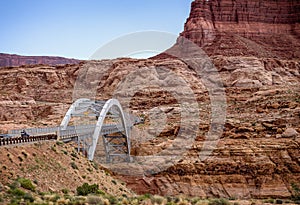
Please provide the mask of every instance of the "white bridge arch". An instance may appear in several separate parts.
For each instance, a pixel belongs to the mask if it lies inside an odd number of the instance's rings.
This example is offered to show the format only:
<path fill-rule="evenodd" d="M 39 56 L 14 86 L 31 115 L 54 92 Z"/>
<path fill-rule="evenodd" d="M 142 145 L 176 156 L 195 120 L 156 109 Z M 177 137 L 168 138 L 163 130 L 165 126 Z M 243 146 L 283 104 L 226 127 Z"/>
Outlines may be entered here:
<path fill-rule="evenodd" d="M 116 158 L 120 158 L 126 160 L 127 162 L 130 161 L 130 129 L 133 125 L 139 121 L 139 118 L 135 117 L 123 112 L 121 105 L 117 99 L 112 99 L 105 101 L 98 101 L 82 98 L 77 100 L 71 105 L 63 119 L 60 126 L 62 132 L 68 128 L 70 121 L 72 117 L 78 117 L 95 116 L 97 120 L 96 124 L 75 126 L 76 133 L 78 137 L 78 141 L 82 140 L 90 139 L 89 143 L 84 142 L 85 151 L 89 160 L 94 160 L 94 157 L 98 143 L 99 137 L 102 137 L 106 158 L 106 162 L 110 163 Z M 110 116 L 116 117 L 118 115 L 122 122 L 118 124 L 109 124 L 105 123 L 105 119 Z"/>

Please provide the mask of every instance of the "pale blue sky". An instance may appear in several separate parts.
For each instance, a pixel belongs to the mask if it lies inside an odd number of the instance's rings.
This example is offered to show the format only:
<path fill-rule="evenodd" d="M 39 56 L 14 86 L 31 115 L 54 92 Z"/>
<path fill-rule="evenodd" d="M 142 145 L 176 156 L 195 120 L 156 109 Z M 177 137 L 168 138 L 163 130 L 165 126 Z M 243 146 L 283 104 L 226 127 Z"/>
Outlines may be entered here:
<path fill-rule="evenodd" d="M 167 32 L 178 35 L 183 29 L 184 24 L 189 14 L 192 0 L 0 0 L 0 24 L 1 28 L 0 37 L 0 53 L 11 53 L 23 55 L 42 55 L 59 56 L 82 59 L 87 59 L 100 47 L 118 37 L 134 32 L 151 30 Z"/>

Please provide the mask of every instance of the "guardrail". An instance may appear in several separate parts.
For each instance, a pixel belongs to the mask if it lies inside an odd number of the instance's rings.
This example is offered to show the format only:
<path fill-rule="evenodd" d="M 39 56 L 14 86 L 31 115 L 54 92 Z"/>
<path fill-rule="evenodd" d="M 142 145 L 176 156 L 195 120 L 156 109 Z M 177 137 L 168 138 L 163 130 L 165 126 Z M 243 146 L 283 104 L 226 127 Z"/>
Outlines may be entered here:
<path fill-rule="evenodd" d="M 24 143 L 40 141 L 49 140 L 53 140 L 57 139 L 57 135 L 53 133 L 51 134 L 49 134 L 37 136 L 21 137 L 3 138 L 0 139 L 0 146 L 9 145 Z"/>

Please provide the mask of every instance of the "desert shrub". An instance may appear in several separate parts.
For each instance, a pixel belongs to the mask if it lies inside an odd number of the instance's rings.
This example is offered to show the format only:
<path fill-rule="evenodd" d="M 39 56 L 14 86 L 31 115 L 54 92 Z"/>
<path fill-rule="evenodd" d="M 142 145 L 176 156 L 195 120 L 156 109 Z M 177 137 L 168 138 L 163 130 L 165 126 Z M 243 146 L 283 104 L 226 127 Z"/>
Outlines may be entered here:
<path fill-rule="evenodd" d="M 96 184 L 90 185 L 87 183 L 85 183 L 81 186 L 77 187 L 77 195 L 86 196 L 89 194 L 97 194 L 99 190 L 99 186 Z"/>
<path fill-rule="evenodd" d="M 71 162 L 70 164 L 73 169 L 77 169 L 78 171 L 78 167 L 75 162 Z"/>
<path fill-rule="evenodd" d="M 23 178 L 19 178 L 18 181 L 23 188 L 28 190 L 35 191 L 35 187 L 29 179 Z"/>
<path fill-rule="evenodd" d="M 214 199 L 210 201 L 209 201 L 208 205 L 230 205 L 230 202 L 227 200 L 223 198 L 219 198 L 221 199 Z"/>
<path fill-rule="evenodd" d="M 293 193 L 292 200 L 298 204 L 300 204 L 300 190 L 299 186 L 295 183 L 292 183 L 291 186 L 293 190 Z"/>
<path fill-rule="evenodd" d="M 56 147 L 55 146 L 51 146 L 51 150 L 56 153 L 57 153 Z"/>
<path fill-rule="evenodd" d="M 93 162 L 91 163 L 95 170 L 98 170 L 99 169 L 99 165 L 97 163 Z"/>
<path fill-rule="evenodd" d="M 271 203 L 271 204 L 275 203 L 275 199 L 270 198 L 268 199 L 263 200 L 264 203 Z"/>
<path fill-rule="evenodd" d="M 7 192 L 10 194 L 16 197 L 23 197 L 25 194 L 25 192 L 17 188 L 13 189 L 11 189 Z"/>
<path fill-rule="evenodd" d="M 61 198 L 57 200 L 56 203 L 58 205 L 66 205 L 70 204 L 70 200 L 69 199 Z"/>
<path fill-rule="evenodd" d="M 20 203 L 20 199 L 18 198 L 12 198 L 10 201 L 9 205 L 19 205 Z"/>
<path fill-rule="evenodd" d="M 69 192 L 69 190 L 65 188 L 61 190 L 63 192 L 61 193 L 68 194 Z"/>
<path fill-rule="evenodd" d="M 179 202 L 178 205 L 190 205 L 190 204 L 187 200 L 183 200 Z"/>
<path fill-rule="evenodd" d="M 195 197 L 191 199 L 191 203 L 193 204 L 197 204 L 197 201 L 198 203 L 201 199 L 199 197 Z"/>
<path fill-rule="evenodd" d="M 70 199 L 69 205 L 85 205 L 86 203 L 86 198 L 81 196 L 74 196 L 76 197 L 72 197 L 72 199 Z"/>
<path fill-rule="evenodd" d="M 152 196 L 151 198 L 151 202 L 154 204 L 162 204 L 165 200 L 163 197 L 155 195 L 156 196 Z"/>
<path fill-rule="evenodd" d="M 64 144 L 64 142 L 60 141 L 56 141 L 56 145 L 58 145 L 59 146 Z"/>
<path fill-rule="evenodd" d="M 57 202 L 60 198 L 61 197 L 57 194 L 55 194 L 51 199 L 52 202 Z"/>
<path fill-rule="evenodd" d="M 97 194 L 101 195 L 105 195 L 107 194 L 103 191 L 99 189 L 97 192 Z"/>
<path fill-rule="evenodd" d="M 37 186 L 38 184 L 39 183 L 37 179 L 34 179 L 33 181 Z"/>
<path fill-rule="evenodd" d="M 28 154 L 24 151 L 21 152 L 26 159 L 28 156 Z"/>
<path fill-rule="evenodd" d="M 279 199 L 276 199 L 275 202 L 277 204 L 283 204 L 283 200 Z"/>
<path fill-rule="evenodd" d="M 167 205 L 176 205 L 176 203 L 172 201 L 170 201 L 165 204 Z"/>
<path fill-rule="evenodd" d="M 118 204 L 118 201 L 116 197 L 111 195 L 110 195 L 106 198 L 109 200 L 110 204 Z"/>
<path fill-rule="evenodd" d="M 20 156 L 18 156 L 19 161 L 22 162 L 23 160 L 24 159 Z"/>
<path fill-rule="evenodd" d="M 77 153 L 76 152 L 72 152 L 71 155 L 73 157 L 78 159 Z"/>
<path fill-rule="evenodd" d="M 150 199 L 152 196 L 153 195 L 146 193 L 148 194 L 141 195 L 137 197 L 139 198 L 137 198 L 140 202 L 146 200 L 146 199 Z"/>
<path fill-rule="evenodd" d="M 17 181 L 16 181 L 12 182 L 12 183 L 8 185 L 10 189 L 15 189 L 20 187 L 21 186 L 19 182 Z"/>
<path fill-rule="evenodd" d="M 127 198 L 122 198 L 121 204 L 125 205 L 129 205 L 129 202 Z"/>
<path fill-rule="evenodd" d="M 209 201 L 210 200 L 204 199 L 206 200 L 201 199 L 203 200 L 199 200 L 195 205 L 208 205 Z"/>
<path fill-rule="evenodd" d="M 33 196 L 29 193 L 25 193 L 25 196 L 24 194 L 23 198 L 25 201 L 33 202 L 35 200 Z"/>
<path fill-rule="evenodd" d="M 87 199 L 87 203 L 89 204 L 93 204 L 97 205 L 98 204 L 102 204 L 103 203 L 102 198 L 101 198 L 97 196 L 88 196 Z"/>

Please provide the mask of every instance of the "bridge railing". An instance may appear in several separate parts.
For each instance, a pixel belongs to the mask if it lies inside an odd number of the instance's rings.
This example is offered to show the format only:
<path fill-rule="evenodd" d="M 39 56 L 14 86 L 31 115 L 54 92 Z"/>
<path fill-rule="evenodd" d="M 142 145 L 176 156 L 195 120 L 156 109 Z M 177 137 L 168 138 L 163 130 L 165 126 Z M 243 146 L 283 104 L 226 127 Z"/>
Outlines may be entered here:
<path fill-rule="evenodd" d="M 86 125 L 83 125 L 69 126 L 65 129 L 59 126 L 55 127 L 35 128 L 30 128 L 11 130 L 7 133 L 13 137 L 17 137 L 20 136 L 23 130 L 31 136 L 38 136 L 42 134 L 56 133 L 59 136 L 65 136 L 78 134 L 79 135 L 83 135 L 88 133 L 92 133 L 94 130 L 96 125 L 94 124 L 90 124 Z M 107 124 L 102 127 L 103 134 L 110 134 L 116 132 L 120 132 L 124 130 L 122 126 L 117 124 Z"/>
<path fill-rule="evenodd" d="M 29 128 L 21 129 L 11 130 L 7 133 L 13 136 L 20 136 L 21 133 L 24 129 L 30 136 L 41 135 L 41 134 L 56 133 L 59 129 L 61 127 L 47 127 L 43 128 Z"/>
<path fill-rule="evenodd" d="M 52 140 L 57 138 L 56 134 L 48 134 L 44 135 L 36 136 L 22 137 L 4 138 L 0 138 L 0 146 L 8 145 L 12 145 L 16 144 L 32 142 L 46 140 Z"/>

